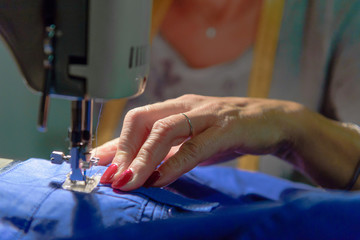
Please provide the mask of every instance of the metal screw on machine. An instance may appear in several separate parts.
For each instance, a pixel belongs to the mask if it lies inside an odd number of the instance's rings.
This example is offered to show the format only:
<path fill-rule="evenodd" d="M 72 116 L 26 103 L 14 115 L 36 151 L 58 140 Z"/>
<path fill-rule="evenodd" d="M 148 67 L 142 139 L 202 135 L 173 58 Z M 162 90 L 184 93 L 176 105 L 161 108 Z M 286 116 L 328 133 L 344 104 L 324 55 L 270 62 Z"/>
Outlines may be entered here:
<path fill-rule="evenodd" d="M 89 161 L 83 161 L 82 164 L 82 168 L 84 169 L 88 169 L 92 167 L 93 166 L 97 166 L 99 161 L 99 158 L 93 157 L 91 157 Z"/>
<path fill-rule="evenodd" d="M 50 154 L 50 159 L 53 164 L 62 164 L 65 160 L 68 164 L 69 162 L 71 157 L 70 155 L 66 155 L 62 152 L 58 151 L 53 151 L 51 155 Z M 93 157 L 91 157 L 89 161 L 82 161 L 82 168 L 84 169 L 88 169 L 92 167 L 93 166 L 97 166 L 99 161 L 99 158 Z"/>
<path fill-rule="evenodd" d="M 62 152 L 57 151 L 53 151 L 50 156 L 51 163 L 56 164 L 62 164 L 65 160 L 68 164 L 71 157 L 70 155 L 66 155 Z"/>

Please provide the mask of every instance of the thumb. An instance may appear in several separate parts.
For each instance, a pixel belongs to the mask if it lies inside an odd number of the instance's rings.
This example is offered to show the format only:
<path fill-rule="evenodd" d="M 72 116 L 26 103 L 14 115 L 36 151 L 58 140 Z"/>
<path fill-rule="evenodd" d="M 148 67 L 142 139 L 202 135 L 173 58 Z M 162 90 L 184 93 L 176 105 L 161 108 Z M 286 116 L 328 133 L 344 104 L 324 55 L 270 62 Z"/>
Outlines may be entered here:
<path fill-rule="evenodd" d="M 100 146 L 95 148 L 91 151 L 91 157 L 94 157 L 99 158 L 99 165 L 106 165 L 112 162 L 113 159 L 116 153 L 119 139 L 117 138 L 107 142 Z"/>

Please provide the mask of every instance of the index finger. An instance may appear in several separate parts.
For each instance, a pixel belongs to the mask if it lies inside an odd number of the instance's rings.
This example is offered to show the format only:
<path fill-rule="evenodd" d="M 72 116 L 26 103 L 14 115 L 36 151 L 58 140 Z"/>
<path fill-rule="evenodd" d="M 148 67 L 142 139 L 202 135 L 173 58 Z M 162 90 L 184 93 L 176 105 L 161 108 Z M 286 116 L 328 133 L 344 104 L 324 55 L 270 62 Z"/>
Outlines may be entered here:
<path fill-rule="evenodd" d="M 134 159 L 129 167 L 133 173 L 132 179 L 126 185 L 119 186 L 115 183 L 112 187 L 127 191 L 141 187 L 156 168 L 162 161 L 170 150 L 172 146 L 178 145 L 179 143 L 184 141 L 189 135 L 189 129 L 188 120 L 181 114 L 177 114 L 160 120 L 156 122 L 149 136 L 139 151 L 135 159 Z M 213 124 L 213 117 L 205 117 L 208 121 L 204 121 L 204 113 L 198 113 L 187 112 L 186 114 L 191 120 L 193 125 L 195 126 L 193 130 L 195 135 L 203 131 Z"/>
<path fill-rule="evenodd" d="M 116 165 L 116 169 L 112 168 L 116 172 L 111 174 L 111 179 L 106 179 L 108 183 L 112 183 L 114 180 L 119 178 L 120 174 L 127 169 L 148 137 L 154 124 L 157 120 L 173 114 L 184 111 L 187 107 L 183 104 L 175 103 L 172 101 L 166 101 L 164 102 L 150 105 L 130 110 L 125 117 L 123 126 L 120 137 L 117 143 L 117 149 L 115 154 L 114 154 L 112 163 Z"/>

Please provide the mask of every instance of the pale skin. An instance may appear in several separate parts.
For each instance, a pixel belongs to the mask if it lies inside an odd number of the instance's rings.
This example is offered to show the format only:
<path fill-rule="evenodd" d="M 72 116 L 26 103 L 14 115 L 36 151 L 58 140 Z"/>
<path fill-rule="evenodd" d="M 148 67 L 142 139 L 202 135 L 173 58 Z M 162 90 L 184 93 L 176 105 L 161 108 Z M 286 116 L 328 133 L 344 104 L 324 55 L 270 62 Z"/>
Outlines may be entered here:
<path fill-rule="evenodd" d="M 326 118 L 297 103 L 287 101 L 233 97 L 222 98 L 193 95 L 185 95 L 178 98 L 134 109 L 127 113 L 120 137 L 100 146 L 94 151 L 100 159 L 101 165 L 114 164 L 107 169 L 115 172 L 108 175 L 105 182 L 115 188 L 125 191 L 133 190 L 144 185 L 156 170 L 160 174 L 150 186 L 161 187 L 170 183 L 199 164 L 209 164 L 227 160 L 246 154 L 271 154 L 289 162 L 320 185 L 327 188 L 344 188 L 349 182 L 360 159 L 360 135 L 358 131 L 341 123 Z M 160 28 L 161 35 L 177 52 L 188 66 L 194 68 L 204 68 L 232 61 L 254 44 L 262 0 L 174 0 Z M 216 28 L 216 37 L 208 38 L 205 33 L 210 26 Z M 185 113 L 191 120 L 193 127 L 193 135 L 189 138 L 189 125 L 186 118 L 180 113 Z M 360 189 L 360 181 L 357 181 L 353 189 Z M 116 184 L 123 178 L 122 185 Z"/>
<path fill-rule="evenodd" d="M 109 142 L 97 148 L 96 152 L 102 165 L 113 163 L 118 166 L 116 174 L 111 178 L 110 183 L 114 181 L 127 169 L 131 169 L 133 175 L 127 184 L 118 189 L 128 191 L 141 187 L 155 170 L 160 171 L 160 177 L 152 186 L 159 187 L 167 185 L 198 165 L 222 161 L 246 154 L 271 154 L 279 157 L 289 162 L 320 185 L 327 188 L 344 188 L 348 183 L 360 158 L 360 134 L 355 130 L 339 122 L 328 119 L 317 113 L 311 111 L 300 104 L 288 101 L 232 97 L 210 97 L 195 95 L 185 95 L 178 98 L 134 109 L 127 113 L 120 137 Z M 193 136 L 189 139 L 189 126 L 187 120 L 181 113 L 185 113 L 191 120 L 193 127 Z M 360 181 L 357 181 L 353 189 L 360 189 Z"/>
<path fill-rule="evenodd" d="M 167 41 L 181 56 L 186 63 L 193 68 L 204 68 L 232 61 L 237 58 L 253 45 L 255 41 L 262 0 L 224 0 L 220 1 L 216 0 L 174 0 L 164 19 L 160 29 L 160 33 Z M 216 37 L 212 38 L 208 38 L 205 33 L 208 27 L 212 27 L 216 28 Z"/>

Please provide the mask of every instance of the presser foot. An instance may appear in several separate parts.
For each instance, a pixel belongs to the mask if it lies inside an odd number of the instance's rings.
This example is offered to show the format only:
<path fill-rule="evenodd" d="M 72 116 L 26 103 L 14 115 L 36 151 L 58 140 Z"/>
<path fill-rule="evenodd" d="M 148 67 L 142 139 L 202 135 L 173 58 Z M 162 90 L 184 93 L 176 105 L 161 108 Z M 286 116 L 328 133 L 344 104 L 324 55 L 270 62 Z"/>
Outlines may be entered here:
<path fill-rule="evenodd" d="M 66 180 L 65 181 L 62 186 L 62 188 L 67 190 L 79 192 L 89 193 L 93 191 L 96 187 L 100 181 L 101 175 L 98 175 L 96 174 L 90 177 L 86 176 L 83 177 L 85 177 L 85 181 L 79 180 L 72 180 L 70 179 L 71 171 L 67 176 Z"/>

